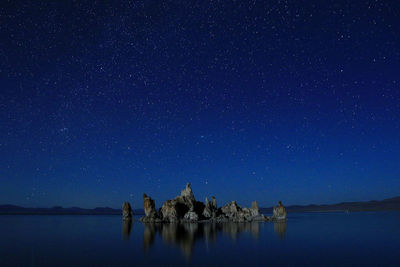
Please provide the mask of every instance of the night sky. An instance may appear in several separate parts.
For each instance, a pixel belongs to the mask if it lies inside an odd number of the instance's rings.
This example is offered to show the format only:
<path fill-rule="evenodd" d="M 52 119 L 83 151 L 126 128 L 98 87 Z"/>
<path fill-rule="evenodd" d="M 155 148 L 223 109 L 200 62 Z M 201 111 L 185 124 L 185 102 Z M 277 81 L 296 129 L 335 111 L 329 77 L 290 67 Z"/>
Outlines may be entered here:
<path fill-rule="evenodd" d="M 196 198 L 203 201 L 206 196 L 216 195 L 219 206 L 235 199 L 241 205 L 249 205 L 252 200 L 258 200 L 261 206 L 270 206 L 281 200 L 286 204 L 328 203 L 389 198 L 400 194 L 400 1 L 321 0 L 209 1 L 11 1 L 0 2 L 0 204 L 50 207 L 55 205 L 89 207 L 103 206 L 120 207 L 123 201 L 130 201 L 135 209 L 141 207 L 143 191 L 154 198 L 158 208 L 166 200 L 178 195 L 187 182 L 191 182 Z"/>

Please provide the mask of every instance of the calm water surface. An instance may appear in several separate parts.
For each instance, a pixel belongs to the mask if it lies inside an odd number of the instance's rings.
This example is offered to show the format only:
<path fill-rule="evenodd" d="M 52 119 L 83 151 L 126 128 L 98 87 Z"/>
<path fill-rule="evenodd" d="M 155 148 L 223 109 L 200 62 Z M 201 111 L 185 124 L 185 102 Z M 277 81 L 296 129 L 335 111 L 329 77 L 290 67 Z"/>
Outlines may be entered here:
<path fill-rule="evenodd" d="M 298 266 L 311 265 L 326 266 L 361 265 L 400 266 L 400 212 L 366 212 L 362 213 L 308 213 L 290 214 L 287 223 L 237 223 L 215 224 L 181 224 L 145 225 L 136 220 L 131 224 L 121 222 L 120 216 L 0 216 L 0 266 L 82 266 L 179 265 L 245 265 L 249 266 L 264 265 L 281 265 Z"/>

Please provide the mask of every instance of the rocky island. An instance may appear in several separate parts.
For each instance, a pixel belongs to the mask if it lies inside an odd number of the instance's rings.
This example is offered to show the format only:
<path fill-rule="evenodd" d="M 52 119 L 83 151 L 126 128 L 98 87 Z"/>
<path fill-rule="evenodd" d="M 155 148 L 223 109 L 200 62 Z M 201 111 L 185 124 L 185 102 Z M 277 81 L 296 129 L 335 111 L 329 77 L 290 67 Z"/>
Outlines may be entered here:
<path fill-rule="evenodd" d="M 131 206 L 129 202 L 124 202 L 122 206 L 122 217 L 124 221 L 128 220 L 132 220 L 133 216 L 133 214 Z"/>
<path fill-rule="evenodd" d="M 166 222 L 170 223 L 183 222 L 244 222 L 267 221 L 286 221 L 286 209 L 280 201 L 278 206 L 274 208 L 273 215 L 269 217 L 259 213 L 258 203 L 254 200 L 250 208 L 243 207 L 243 208 L 237 205 L 236 200 L 221 207 L 218 207 L 216 198 L 212 196 L 210 201 L 207 197 L 205 203 L 196 200 L 193 192 L 189 183 L 187 183 L 185 189 L 182 190 L 180 195 L 171 200 L 166 201 L 158 211 L 155 207 L 155 202 L 152 198 L 145 194 L 143 196 L 145 216 L 139 220 L 145 223 L 157 223 Z M 124 219 L 132 218 L 129 203 L 124 203 Z"/>

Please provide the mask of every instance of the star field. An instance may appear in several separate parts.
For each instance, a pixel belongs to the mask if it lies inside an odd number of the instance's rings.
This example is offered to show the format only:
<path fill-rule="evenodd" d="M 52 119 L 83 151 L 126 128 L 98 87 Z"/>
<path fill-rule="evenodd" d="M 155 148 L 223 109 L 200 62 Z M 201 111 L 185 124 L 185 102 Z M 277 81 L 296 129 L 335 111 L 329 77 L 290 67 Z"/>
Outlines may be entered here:
<path fill-rule="evenodd" d="M 0 202 L 28 206 L 52 206 L 56 205 L 89 207 L 102 206 L 119 207 L 124 200 L 131 201 L 133 208 L 141 207 L 143 191 L 153 197 L 158 207 L 163 201 L 178 194 L 187 182 L 191 182 L 196 197 L 201 201 L 207 196 L 215 195 L 219 204 L 235 199 L 243 206 L 257 199 L 261 206 L 271 206 L 279 199 L 288 204 L 327 203 L 357 200 L 382 199 L 400 194 L 400 4 L 396 1 L 328 1 L 304 0 L 294 1 L 273 0 L 259 1 L 3 1 L 0 7 Z"/>

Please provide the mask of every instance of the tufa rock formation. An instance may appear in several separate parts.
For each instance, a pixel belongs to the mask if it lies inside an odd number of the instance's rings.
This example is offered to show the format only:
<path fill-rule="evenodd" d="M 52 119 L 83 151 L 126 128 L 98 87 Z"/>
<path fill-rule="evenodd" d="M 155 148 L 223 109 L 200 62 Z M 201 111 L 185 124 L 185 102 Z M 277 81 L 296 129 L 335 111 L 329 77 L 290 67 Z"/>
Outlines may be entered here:
<path fill-rule="evenodd" d="M 156 214 L 155 204 L 154 200 L 150 198 L 150 197 L 145 194 L 143 194 L 144 206 L 144 211 L 146 216 L 152 216 Z"/>
<path fill-rule="evenodd" d="M 198 221 L 199 217 L 198 214 L 202 212 L 204 208 L 204 204 L 196 201 L 192 190 L 188 182 L 185 189 L 182 190 L 180 195 L 175 198 L 171 200 L 167 200 L 162 206 L 158 213 L 155 208 L 155 204 L 153 200 L 144 193 L 144 202 L 145 216 L 141 218 L 141 221 L 146 222 L 178 222 L 183 220 L 187 220 L 189 222 Z"/>
<path fill-rule="evenodd" d="M 162 220 L 169 222 L 177 222 L 182 220 L 192 222 L 200 220 L 198 214 L 202 214 L 204 208 L 204 204 L 196 201 L 193 192 L 191 188 L 190 183 L 187 183 L 185 189 L 181 191 L 181 195 L 172 200 L 167 200 L 161 208 Z"/>
<path fill-rule="evenodd" d="M 212 201 L 210 203 L 207 197 L 205 200 L 206 204 L 205 203 L 205 207 L 202 213 L 202 215 L 206 218 L 214 218 L 217 216 L 218 208 L 217 209 L 217 204 L 216 200 L 214 196 L 211 197 Z"/>
<path fill-rule="evenodd" d="M 210 202 L 208 198 L 205 199 L 205 204 L 196 200 L 190 185 L 188 182 L 184 190 L 182 190 L 180 195 L 171 200 L 167 200 L 158 211 L 155 208 L 155 204 L 153 200 L 145 194 L 143 195 L 144 203 L 145 216 L 141 218 L 141 222 L 168 222 L 172 223 L 183 222 L 202 222 L 206 221 L 217 222 L 241 222 L 264 221 L 272 219 L 261 214 L 260 215 L 258 204 L 255 200 L 252 203 L 251 208 L 242 208 L 234 201 L 231 202 L 220 208 L 218 208 L 216 198 L 212 196 Z M 284 218 L 286 218 L 286 212 L 280 202 L 281 206 L 277 207 L 279 210 L 273 220 L 280 220 L 284 214 Z"/>
<path fill-rule="evenodd" d="M 141 221 L 146 222 L 161 222 L 159 214 L 156 210 L 155 207 L 155 201 L 145 194 L 143 194 L 144 208 L 145 216 L 141 218 Z"/>
<path fill-rule="evenodd" d="M 191 222 L 197 222 L 199 220 L 199 216 L 194 212 L 192 211 L 187 212 L 184 216 L 184 221 Z"/>
<path fill-rule="evenodd" d="M 221 208 L 222 213 L 228 217 L 235 217 L 237 216 L 240 209 L 237 204 L 236 201 L 231 201 L 233 202 L 229 203 L 222 207 Z"/>
<path fill-rule="evenodd" d="M 280 200 L 278 203 L 278 206 L 275 206 L 273 209 L 273 213 L 272 220 L 277 221 L 285 221 L 286 219 L 286 212 L 285 208 Z"/>
<path fill-rule="evenodd" d="M 221 210 L 222 214 L 217 217 L 217 221 L 225 221 L 242 222 L 261 221 L 265 221 L 269 219 L 263 215 L 261 215 L 260 216 L 257 202 L 254 201 L 251 208 L 242 208 L 234 201 L 231 202 L 233 203 L 227 204 L 221 208 Z"/>
<path fill-rule="evenodd" d="M 257 201 L 253 201 L 252 204 L 250 211 L 252 216 L 257 216 L 261 215 L 259 213 L 259 209 Z"/>
<path fill-rule="evenodd" d="M 131 206 L 129 202 L 124 202 L 122 206 L 122 216 L 123 220 L 132 220 L 132 214 L 133 216 Z"/>
<path fill-rule="evenodd" d="M 167 200 L 163 205 L 161 208 L 161 211 L 162 217 L 165 221 L 172 222 L 177 222 L 179 217 L 181 217 L 184 215 L 186 207 L 177 201 L 175 200 Z"/>

